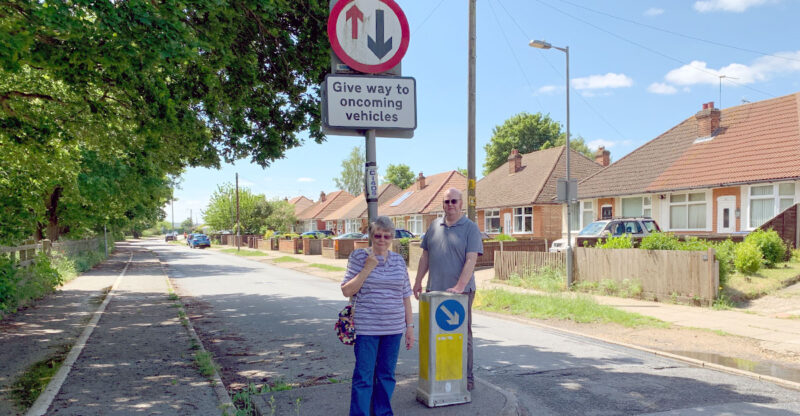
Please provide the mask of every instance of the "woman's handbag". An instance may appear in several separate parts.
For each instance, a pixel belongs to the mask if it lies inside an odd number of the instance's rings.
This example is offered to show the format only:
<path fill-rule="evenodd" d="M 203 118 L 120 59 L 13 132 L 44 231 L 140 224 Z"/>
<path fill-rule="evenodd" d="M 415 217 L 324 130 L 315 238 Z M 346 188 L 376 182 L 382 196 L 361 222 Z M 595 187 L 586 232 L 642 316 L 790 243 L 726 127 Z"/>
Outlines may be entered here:
<path fill-rule="evenodd" d="M 338 337 L 341 342 L 346 345 L 354 345 L 356 337 L 355 328 L 353 319 L 355 304 L 351 299 L 351 303 L 346 306 L 339 312 L 337 321 L 335 324 L 335 329 Z"/>

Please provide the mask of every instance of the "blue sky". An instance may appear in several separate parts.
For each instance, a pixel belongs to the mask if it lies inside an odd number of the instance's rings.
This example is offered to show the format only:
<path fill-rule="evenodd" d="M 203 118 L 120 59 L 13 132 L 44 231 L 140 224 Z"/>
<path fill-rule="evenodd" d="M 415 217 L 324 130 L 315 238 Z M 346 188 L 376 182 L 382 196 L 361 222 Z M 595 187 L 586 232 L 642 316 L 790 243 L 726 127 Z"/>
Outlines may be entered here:
<path fill-rule="evenodd" d="M 708 0 L 704 1 L 638 0 L 591 1 L 583 0 L 479 0 L 477 7 L 477 70 L 476 169 L 480 179 L 485 155 L 483 148 L 492 135 L 493 128 L 515 114 L 543 112 L 564 125 L 566 119 L 564 54 L 556 50 L 540 50 L 527 46 L 531 38 L 570 48 L 571 133 L 583 137 L 592 148 L 603 145 L 610 151 L 613 162 L 699 111 L 703 103 L 713 101 L 719 109 L 800 92 L 800 0 Z M 426 175 L 467 166 L 467 60 L 468 4 L 466 0 L 397 1 L 407 16 L 411 33 L 410 45 L 403 61 L 403 75 L 417 78 L 417 128 L 413 139 L 377 138 L 377 161 L 381 175 L 388 164 L 403 163 Z M 189 217 L 190 210 L 198 220 L 216 186 L 233 181 L 238 171 L 241 186 L 274 199 L 302 195 L 316 201 L 321 193 L 337 190 L 332 179 L 341 172 L 341 163 L 355 146 L 364 146 L 363 137 L 330 136 L 322 145 L 309 140 L 266 168 L 242 160 L 219 169 L 187 169 L 173 207 L 176 223 Z M 172 218 L 170 206 L 166 206 L 168 222 Z M 720 106 L 720 75 L 723 79 Z"/>

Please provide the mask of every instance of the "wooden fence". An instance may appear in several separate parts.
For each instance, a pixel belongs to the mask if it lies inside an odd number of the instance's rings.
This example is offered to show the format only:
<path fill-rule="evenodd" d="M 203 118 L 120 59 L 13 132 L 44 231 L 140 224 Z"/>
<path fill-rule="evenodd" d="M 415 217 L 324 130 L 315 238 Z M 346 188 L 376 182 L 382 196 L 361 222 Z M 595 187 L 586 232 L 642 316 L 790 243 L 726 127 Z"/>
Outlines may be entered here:
<path fill-rule="evenodd" d="M 526 273 L 533 272 L 544 267 L 557 268 L 566 268 L 566 253 L 531 252 L 515 251 L 496 251 L 494 254 L 494 266 L 495 278 L 502 280 L 508 280 L 512 274 L 522 275 Z"/>
<path fill-rule="evenodd" d="M 547 252 L 548 240 L 541 238 L 535 238 L 528 240 L 506 241 L 483 241 L 483 255 L 478 257 L 476 267 L 491 266 L 494 264 L 495 256 L 495 252 L 515 251 L 532 252 Z"/>
<path fill-rule="evenodd" d="M 27 241 L 26 244 L 15 247 L 0 247 L 0 255 L 7 255 L 10 259 L 15 260 L 20 267 L 26 267 L 32 264 L 38 253 L 43 252 L 49 254 L 53 253 L 65 255 L 76 255 L 85 252 L 99 249 L 101 240 L 97 238 L 92 239 L 59 241 L 52 243 L 48 240 L 42 240 L 37 243 L 32 240 Z"/>
<path fill-rule="evenodd" d="M 625 280 L 640 283 L 645 295 L 663 299 L 676 296 L 683 300 L 688 299 L 704 304 L 710 304 L 717 297 L 719 285 L 719 264 L 715 259 L 715 250 L 701 251 L 641 250 L 637 249 L 598 249 L 577 247 L 574 252 L 574 282 L 600 282 L 608 279 L 622 284 Z"/>

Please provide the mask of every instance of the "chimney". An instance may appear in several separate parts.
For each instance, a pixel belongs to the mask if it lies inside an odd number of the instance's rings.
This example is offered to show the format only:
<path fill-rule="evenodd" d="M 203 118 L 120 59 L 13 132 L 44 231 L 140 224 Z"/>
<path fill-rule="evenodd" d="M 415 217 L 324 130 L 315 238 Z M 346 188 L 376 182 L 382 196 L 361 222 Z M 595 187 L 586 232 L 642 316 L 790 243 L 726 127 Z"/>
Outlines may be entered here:
<path fill-rule="evenodd" d="M 323 190 L 322 192 L 321 190 L 320 197 L 320 202 L 322 202 L 326 201 L 326 195 Z"/>
<path fill-rule="evenodd" d="M 288 197 L 285 197 L 284 200 L 286 202 L 290 201 L 289 200 Z"/>
<path fill-rule="evenodd" d="M 721 113 L 719 109 L 714 108 L 714 102 L 709 102 L 702 105 L 702 110 L 698 112 L 695 116 L 698 128 L 697 137 L 699 138 L 710 137 L 719 128 L 720 124 Z"/>
<path fill-rule="evenodd" d="M 595 153 L 595 162 L 605 167 L 609 166 L 610 162 L 610 152 L 603 147 L 605 146 L 600 146 Z"/>
<path fill-rule="evenodd" d="M 521 163 L 522 157 L 519 153 L 517 149 L 512 149 L 510 154 L 508 158 L 508 164 L 509 174 L 513 174 L 517 172 L 521 169 Z"/>
<path fill-rule="evenodd" d="M 425 188 L 426 184 L 426 179 L 422 172 L 419 172 L 417 182 L 417 186 L 418 190 L 421 190 Z"/>

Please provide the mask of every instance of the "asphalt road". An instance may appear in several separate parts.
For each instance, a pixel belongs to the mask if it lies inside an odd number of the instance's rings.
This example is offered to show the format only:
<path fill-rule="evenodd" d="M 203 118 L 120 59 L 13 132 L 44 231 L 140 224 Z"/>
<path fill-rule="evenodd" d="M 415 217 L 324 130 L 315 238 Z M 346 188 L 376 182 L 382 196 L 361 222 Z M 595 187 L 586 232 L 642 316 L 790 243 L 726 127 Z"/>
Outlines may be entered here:
<path fill-rule="evenodd" d="M 800 392 L 753 379 L 696 367 L 636 350 L 497 317 L 475 314 L 474 322 L 476 376 L 516 396 L 523 414 L 546 415 L 800 415 Z M 247 383 L 280 382 L 309 386 L 349 380 L 353 364 L 352 349 L 339 343 L 332 329 L 336 313 L 346 304 L 337 282 L 213 251 L 196 250 L 149 241 L 145 243 L 168 265 L 167 271 L 178 291 L 188 304 L 193 323 L 204 343 L 223 367 L 223 379 L 228 386 L 243 386 Z M 398 366 L 398 380 L 416 379 L 418 349 L 409 351 L 401 350 Z M 303 414 L 314 415 L 314 408 L 305 408 Z"/>

